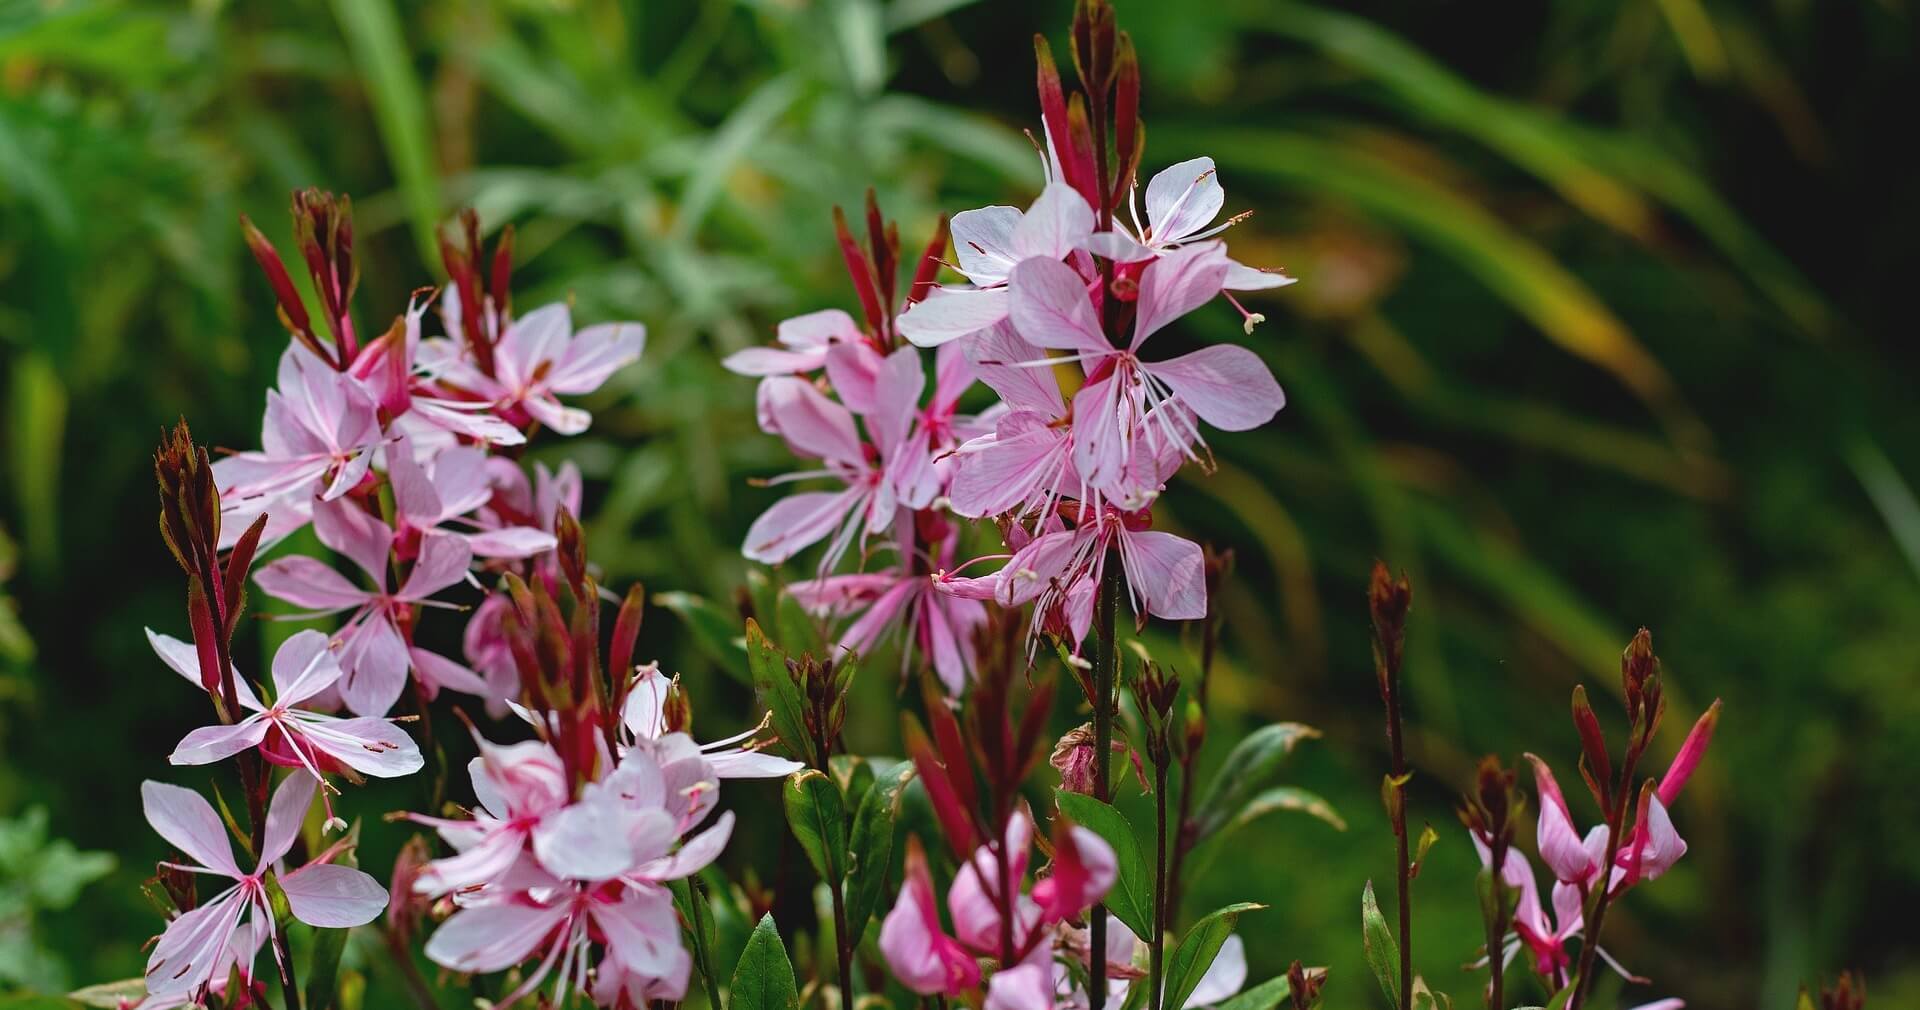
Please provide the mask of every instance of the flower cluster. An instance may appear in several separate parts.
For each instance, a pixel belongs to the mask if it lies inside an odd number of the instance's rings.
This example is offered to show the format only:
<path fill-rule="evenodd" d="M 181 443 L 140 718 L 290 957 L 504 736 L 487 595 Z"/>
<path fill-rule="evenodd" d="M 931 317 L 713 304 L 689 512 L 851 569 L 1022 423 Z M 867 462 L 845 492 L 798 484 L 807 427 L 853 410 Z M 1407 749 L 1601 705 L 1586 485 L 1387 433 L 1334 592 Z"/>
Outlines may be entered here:
<path fill-rule="evenodd" d="M 1142 218 L 1132 177 L 1138 163 L 1137 70 L 1123 32 L 1117 41 L 1118 70 L 1089 90 L 1120 90 L 1114 126 L 1121 163 L 1114 182 L 1096 164 L 1085 117 L 1072 118 L 1049 54 L 1040 52 L 1045 188 L 1030 207 L 990 206 L 954 215 L 950 232 L 962 284 L 934 284 L 946 234 L 938 227 L 895 313 L 899 240 L 869 199 L 864 248 L 838 217 L 840 243 L 865 315 L 864 324 L 835 309 L 782 322 L 776 347 L 744 350 L 726 360 L 736 373 L 759 376 L 758 417 L 762 428 L 820 467 L 786 475 L 775 482 L 831 477 L 839 489 L 797 492 L 775 504 L 752 526 L 743 549 L 750 559 L 776 564 L 825 539 L 818 577 L 791 589 L 803 604 L 823 616 L 851 617 L 838 645 L 862 653 L 898 626 L 957 697 L 974 665 L 970 640 L 985 603 L 1034 607 L 1031 626 L 1079 646 L 1091 627 L 1094 597 L 1111 553 L 1124 568 L 1134 614 L 1189 621 L 1206 615 L 1204 565 L 1198 545 L 1152 527 L 1152 502 L 1184 462 L 1211 463 L 1200 424 L 1238 432 L 1265 424 L 1285 401 L 1261 358 L 1241 346 L 1215 345 L 1163 360 L 1145 355 L 1148 339 L 1221 295 L 1288 284 L 1292 279 L 1231 260 L 1218 235 L 1246 215 L 1215 223 L 1226 201 L 1211 159 L 1198 158 L 1164 169 L 1147 184 Z M 949 517 L 997 520 L 1012 553 L 954 564 L 960 528 Z M 881 552 L 897 559 L 881 571 L 831 574 L 851 552 L 861 563 Z M 997 397 L 976 414 L 958 407 L 977 381 Z M 1004 560 L 1004 567 L 980 579 L 954 575 L 976 561 Z M 919 348 L 932 348 L 932 382 Z M 1259 317 L 1242 311 L 1249 333 Z"/>

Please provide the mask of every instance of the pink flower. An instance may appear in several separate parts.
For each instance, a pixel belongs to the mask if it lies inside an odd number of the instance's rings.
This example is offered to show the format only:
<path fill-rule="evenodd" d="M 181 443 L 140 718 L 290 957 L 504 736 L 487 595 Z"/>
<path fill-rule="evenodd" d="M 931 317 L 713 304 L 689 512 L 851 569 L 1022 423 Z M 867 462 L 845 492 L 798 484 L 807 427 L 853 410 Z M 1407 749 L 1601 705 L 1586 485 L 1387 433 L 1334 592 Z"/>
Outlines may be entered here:
<path fill-rule="evenodd" d="M 1030 961 L 996 972 L 989 981 L 986 1000 L 984 1006 L 985 1010 L 1052 1010 L 1055 1006 L 1055 972 L 1049 954 L 1046 958 Z"/>
<path fill-rule="evenodd" d="M 752 739 L 767 723 L 763 723 L 739 734 L 698 746 L 700 753 L 718 778 L 782 778 L 804 768 L 802 764 L 759 750 L 760 742 Z M 666 726 L 664 707 L 671 682 L 661 674 L 654 663 L 641 668 L 635 682 L 630 686 L 623 712 L 623 725 L 635 740 L 659 741 L 671 735 Z"/>
<path fill-rule="evenodd" d="M 778 477 L 776 483 L 828 475 L 845 483 L 843 490 L 802 492 L 788 496 L 764 512 L 749 529 L 743 553 L 750 559 L 776 565 L 830 534 L 834 536 L 819 568 L 830 571 L 858 535 L 880 534 L 894 521 L 898 507 L 923 508 L 939 489 L 916 419 L 925 377 L 916 351 L 904 346 L 885 359 L 872 408 L 864 417 L 873 443 L 863 442 L 849 408 L 828 398 L 807 381 L 789 376 L 765 379 L 760 388 L 762 427 L 782 437 L 796 454 L 822 460 L 825 468 Z"/>
<path fill-rule="evenodd" d="M 447 447 L 432 455 L 429 465 L 423 465 L 416 455 L 412 441 L 404 437 L 389 448 L 386 455 L 398 526 L 395 536 L 405 555 L 416 549 L 420 537 L 451 522 L 479 529 L 449 531 L 465 539 L 475 557 L 520 559 L 554 549 L 557 542 L 550 530 L 528 525 L 485 524 L 467 517 L 489 503 L 495 494 L 489 482 L 489 458 L 479 449 L 462 446 Z"/>
<path fill-rule="evenodd" d="M 1214 221 L 1224 205 L 1224 196 L 1212 158 L 1200 157 L 1174 165 L 1156 174 L 1146 187 L 1146 223 L 1140 222 L 1137 202 L 1129 207 L 1135 223 L 1131 233 L 1116 220 L 1114 231 L 1094 234 L 1087 245 L 1093 252 L 1124 264 L 1149 260 L 1183 244 L 1201 241 L 1219 234 L 1246 217 L 1244 213 L 1215 226 Z M 1232 290 L 1251 290 L 1278 287 L 1294 283 L 1294 279 L 1277 272 L 1261 271 L 1231 261 L 1223 286 Z"/>
<path fill-rule="evenodd" d="M 252 713 L 232 725 L 209 726 L 194 730 L 181 740 L 169 759 L 174 765 L 205 765 L 251 748 L 259 747 L 271 762 L 303 769 L 327 789 L 321 773 L 343 766 L 365 775 L 387 778 L 408 775 L 423 767 L 423 759 L 413 740 L 393 723 L 381 718 L 343 718 L 299 708 L 332 685 L 343 675 L 324 633 L 308 629 L 291 636 L 276 652 L 271 669 L 276 694 L 271 706 L 262 703 L 241 677 L 234 678 L 239 705 Z M 190 644 L 148 631 L 149 641 L 165 663 L 198 685 L 196 653 Z"/>
<path fill-rule="evenodd" d="M 1069 529 L 1055 529 L 1034 538 L 1014 554 L 993 583 L 994 598 L 1006 607 L 1035 602 L 1034 627 L 1069 631 L 1074 642 L 1083 640 L 1091 628 L 1094 600 L 1111 547 L 1115 547 L 1125 571 L 1130 603 L 1138 620 L 1149 614 L 1169 620 L 1193 620 L 1205 617 L 1207 604 L 1203 553 L 1198 545 L 1172 534 L 1147 528 L 1151 518 L 1146 513 L 1128 513 L 1109 507 Z M 1062 511 L 1074 512 L 1074 506 L 1062 505 Z"/>
<path fill-rule="evenodd" d="M 475 674 L 444 658 L 412 646 L 399 622 L 412 620 L 412 607 L 429 603 L 430 596 L 464 579 L 473 554 L 463 538 L 445 532 L 422 534 L 412 570 L 398 590 L 388 590 L 388 563 L 396 540 L 392 530 L 357 505 L 341 502 L 315 505 L 315 530 L 323 544 L 353 560 L 374 583 L 374 590 L 358 587 L 320 560 L 304 555 L 285 556 L 263 567 L 254 578 L 261 588 L 274 597 L 314 610 L 313 616 L 347 610 L 355 611 L 339 634 L 342 644 L 341 664 L 346 674 L 340 693 L 348 708 L 360 715 L 385 715 L 404 690 L 408 669 L 416 670 L 428 684 L 484 694 L 486 688 Z"/>
<path fill-rule="evenodd" d="M 409 305 L 402 326 L 364 347 L 349 369 L 393 420 L 394 428 L 441 448 L 454 444 L 453 435 L 501 446 L 524 444 L 526 437 L 516 426 L 492 414 L 490 403 L 470 398 L 450 398 L 430 380 L 417 361 L 421 347 L 421 321 L 428 304 L 417 296 Z"/>
<path fill-rule="evenodd" d="M 943 994 L 951 997 L 980 984 L 979 963 L 953 938 L 944 934 L 925 857 L 917 838 L 909 837 L 899 898 L 882 923 L 878 944 L 893 975 L 910 990 L 921 995 Z"/>
<path fill-rule="evenodd" d="M 598 389 L 617 370 L 639 359 L 645 343 L 645 326 L 635 322 L 599 324 L 574 333 L 567 305 L 558 302 L 537 309 L 510 323 L 493 348 L 493 375 L 484 372 L 450 341 L 428 341 L 426 371 L 438 384 L 487 403 L 510 423 L 518 425 L 529 417 L 562 434 L 573 435 L 586 430 L 592 419 L 586 411 L 561 405 L 558 395 L 582 395 Z M 443 314 L 458 300 L 443 299 Z"/>
<path fill-rule="evenodd" d="M 1103 332 L 1085 281 L 1072 268 L 1057 262 L 1034 259 L 1021 262 L 1012 273 L 1011 320 L 1022 339 L 1041 347 L 1068 351 L 1087 369 L 1089 382 L 1073 397 L 1073 462 L 1080 479 L 1124 499 L 1134 487 L 1132 461 L 1140 444 L 1152 455 L 1171 445 L 1184 454 L 1205 441 L 1183 411 L 1160 412 L 1156 408 L 1171 400 L 1216 428 L 1246 431 L 1266 423 L 1284 404 L 1284 396 L 1264 363 L 1246 348 L 1219 344 L 1164 361 L 1146 362 L 1137 355 L 1147 337 L 1220 293 L 1230 264 L 1219 242 L 1184 246 L 1149 263 L 1141 273 L 1133 338 L 1126 348 L 1113 347 Z"/>
<path fill-rule="evenodd" d="M 955 214 L 950 228 L 959 271 L 974 285 L 970 288 L 939 288 L 896 321 L 900 333 L 917 346 L 931 347 L 988 330 L 1009 316 L 1009 283 L 1015 267 L 1026 261 L 1058 262 L 1079 250 L 1091 235 L 1094 222 L 1093 210 L 1079 193 L 1064 183 L 1050 182 L 1025 214 L 1013 207 L 993 206 Z"/>
<path fill-rule="evenodd" d="M 228 512 L 257 514 L 270 500 L 283 497 L 310 498 L 318 485 L 321 500 L 334 500 L 355 487 L 368 472 L 372 450 L 384 440 L 374 400 L 356 380 L 329 367 L 297 344 L 290 345 L 280 358 L 277 389 L 269 390 L 262 425 L 262 450 L 241 452 L 214 462 L 215 479 Z M 245 522 L 223 522 L 224 548 L 244 530 Z"/>
<path fill-rule="evenodd" d="M 905 627 L 913 650 L 928 659 L 950 695 L 960 695 L 975 665 L 975 634 L 987 618 L 982 602 L 943 592 L 938 587 L 953 562 L 957 533 L 942 540 L 931 558 L 911 549 L 911 524 L 903 522 L 901 549 L 909 554 L 903 564 L 877 572 L 828 576 L 791 584 L 786 590 L 809 611 L 820 616 L 839 617 L 866 608 L 842 633 L 837 643 L 839 648 L 864 656 L 894 628 Z M 902 651 L 903 668 L 912 652 Z"/>
<path fill-rule="evenodd" d="M 251 916 L 254 929 L 273 935 L 274 917 L 264 878 L 290 849 L 314 795 L 314 778 L 292 775 L 276 790 L 267 816 L 262 851 L 253 871 L 244 872 L 236 865 L 222 823 L 210 804 L 194 791 L 153 781 L 143 782 L 142 793 L 146 816 L 155 832 L 196 862 L 176 868 L 231 879 L 233 885 L 170 922 L 148 960 L 145 975 L 148 993 L 159 1000 L 199 992 L 211 982 L 214 972 L 234 963 L 243 916 Z M 357 869 L 313 861 L 295 871 L 278 875 L 278 883 L 294 916 L 312 926 L 341 928 L 365 924 L 380 914 L 387 902 L 387 893 L 375 880 Z"/>
<path fill-rule="evenodd" d="M 413 815 L 413 821 L 433 826 L 458 855 L 429 863 L 416 877 L 415 891 L 435 897 L 483 885 L 505 873 L 518 862 L 534 830 L 569 802 L 569 785 L 564 764 L 550 746 L 536 740 L 504 747 L 479 740 L 480 754 L 468 766 L 478 805 L 468 820 L 451 820 Z"/>

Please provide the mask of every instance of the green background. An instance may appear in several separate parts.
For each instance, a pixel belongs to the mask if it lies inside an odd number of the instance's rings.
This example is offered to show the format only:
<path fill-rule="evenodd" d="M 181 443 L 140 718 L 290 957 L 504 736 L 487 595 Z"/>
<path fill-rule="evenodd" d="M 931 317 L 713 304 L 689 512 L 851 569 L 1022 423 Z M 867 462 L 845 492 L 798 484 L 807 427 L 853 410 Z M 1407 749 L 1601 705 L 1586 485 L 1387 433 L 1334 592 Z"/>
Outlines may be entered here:
<path fill-rule="evenodd" d="M 1563 4 L 1362 3 L 1359 10 L 1253 1 L 1117 3 L 1144 62 L 1149 170 L 1202 153 L 1218 160 L 1240 260 L 1285 268 L 1302 283 L 1249 302 L 1269 320 L 1244 342 L 1269 361 L 1291 402 L 1265 430 L 1215 439 L 1216 474 L 1184 473 L 1164 500 L 1160 522 L 1237 552 L 1237 579 L 1219 598 L 1229 648 L 1215 686 L 1214 743 L 1276 718 L 1321 726 L 1288 775 L 1334 801 L 1350 828 L 1276 817 L 1253 828 L 1191 888 L 1187 916 L 1236 898 L 1273 905 L 1241 923 L 1259 978 L 1295 959 L 1334 967 L 1330 1006 L 1381 1005 L 1360 956 L 1357 898 L 1365 879 L 1391 880 L 1392 843 L 1376 795 L 1385 750 L 1364 628 L 1363 578 L 1376 555 L 1408 570 L 1417 589 L 1409 664 L 1413 814 L 1443 836 L 1417 883 L 1416 963 L 1435 985 L 1474 1006 L 1475 861 L 1450 809 L 1478 754 L 1542 753 L 1574 784 L 1567 693 L 1584 681 L 1616 731 L 1617 653 L 1643 623 L 1666 661 L 1672 710 L 1660 761 L 1708 700 L 1727 704 L 1712 754 L 1674 813 L 1691 854 L 1609 917 L 1609 948 L 1666 994 L 1700 1007 L 1786 1007 L 1799 982 L 1863 968 L 1878 1006 L 1920 1003 L 1911 910 L 1920 896 L 1920 761 L 1920 438 L 1909 296 L 1917 187 L 1890 149 L 1912 125 L 1914 10 L 1904 1 L 1572 0 Z M 1038 187 L 1030 34 L 1046 31 L 1062 53 L 1070 4 L 920 0 L 723 0 L 115 4 L 0 2 L 0 522 L 17 550 L 0 549 L 16 623 L 0 612 L 0 815 L 20 830 L 0 835 L 0 987 L 15 949 L 45 987 L 133 976 L 158 922 L 137 892 L 161 846 L 138 814 L 141 778 L 207 784 L 163 757 L 205 707 L 150 655 L 141 626 L 184 634 L 180 579 L 154 533 L 150 452 L 161 426 L 184 414 L 211 445 L 250 447 L 283 333 L 236 224 L 245 212 L 285 247 L 287 192 L 309 185 L 353 193 L 364 278 L 356 305 L 362 331 L 383 329 L 413 286 L 439 279 L 431 229 L 458 206 L 519 229 L 518 306 L 572 296 L 578 320 L 640 318 L 651 328 L 645 359 L 593 399 L 589 434 L 540 442 L 535 459 L 575 458 L 589 476 L 589 544 L 608 581 L 733 598 L 744 527 L 777 493 L 747 483 L 786 468 L 783 448 L 752 427 L 752 384 L 717 367 L 721 353 L 765 341 L 783 316 L 851 302 L 828 217 L 871 184 L 914 246 L 939 212 L 1028 200 Z M 656 610 L 642 648 L 689 675 L 705 737 L 733 731 L 751 700 Z M 728 862 L 800 895 L 786 834 L 764 816 Z M 26 838 L 31 808 L 45 809 L 51 835 L 121 857 L 118 871 L 73 897 L 34 879 L 89 875 L 85 860 Z M 896 748 L 888 663 L 877 662 L 850 732 L 876 752 Z M 1166 341 L 1242 340 L 1234 314 L 1214 305 Z M 420 801 L 402 784 L 348 796 L 366 818 Z M 363 861 L 382 878 L 401 833 L 372 822 Z M 727 787 L 741 806 L 773 800 L 771 785 Z"/>

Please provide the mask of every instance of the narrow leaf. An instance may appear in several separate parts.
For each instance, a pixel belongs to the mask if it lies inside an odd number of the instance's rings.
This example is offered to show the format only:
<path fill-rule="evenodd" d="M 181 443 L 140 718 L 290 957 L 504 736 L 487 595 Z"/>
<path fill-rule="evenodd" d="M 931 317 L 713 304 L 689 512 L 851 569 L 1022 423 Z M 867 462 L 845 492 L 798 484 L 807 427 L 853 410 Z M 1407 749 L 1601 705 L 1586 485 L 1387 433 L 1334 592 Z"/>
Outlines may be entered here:
<path fill-rule="evenodd" d="M 1240 914 L 1267 907 L 1259 904 L 1242 902 L 1217 909 L 1194 924 L 1167 958 L 1164 995 L 1161 1005 L 1167 1007 L 1183 1007 L 1210 967 L 1224 942 L 1233 931 Z"/>
<path fill-rule="evenodd" d="M 1377 905 L 1371 881 L 1367 881 L 1363 891 L 1362 906 L 1363 943 L 1365 956 L 1371 969 L 1395 1010 L 1400 1008 L 1398 985 L 1399 959 L 1399 945 Z"/>
<path fill-rule="evenodd" d="M 1195 815 L 1202 837 L 1231 820 L 1302 740 L 1319 737 L 1319 731 L 1303 724 L 1287 722 L 1268 725 L 1253 732 L 1236 745 L 1212 780 L 1197 807 Z"/>

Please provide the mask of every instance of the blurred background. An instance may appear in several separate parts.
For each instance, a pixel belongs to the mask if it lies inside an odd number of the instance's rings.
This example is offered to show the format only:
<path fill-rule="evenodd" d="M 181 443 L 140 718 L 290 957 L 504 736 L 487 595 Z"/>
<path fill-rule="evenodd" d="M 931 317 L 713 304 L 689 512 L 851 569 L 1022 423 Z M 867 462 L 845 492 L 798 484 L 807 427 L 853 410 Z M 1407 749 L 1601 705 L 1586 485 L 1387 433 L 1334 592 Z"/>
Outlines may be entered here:
<path fill-rule="evenodd" d="M 1225 307 L 1195 314 L 1183 340 L 1242 340 L 1269 361 L 1291 402 L 1268 429 L 1216 440 L 1217 473 L 1186 472 L 1164 500 L 1163 522 L 1236 553 L 1213 721 L 1215 744 L 1276 718 L 1322 727 L 1287 774 L 1334 803 L 1347 832 L 1307 818 L 1262 820 L 1193 885 L 1187 915 L 1242 897 L 1275 906 L 1242 922 L 1257 979 L 1297 959 L 1334 967 L 1330 1006 L 1372 1006 L 1354 901 L 1367 878 L 1391 878 L 1392 845 L 1377 798 L 1385 746 L 1365 633 L 1364 578 L 1376 555 L 1409 572 L 1417 593 L 1409 663 L 1415 808 L 1443 837 L 1417 883 L 1416 963 L 1435 986 L 1474 1006 L 1475 859 L 1451 811 L 1478 754 L 1542 753 L 1574 788 L 1568 691 L 1585 682 L 1617 732 L 1618 651 L 1645 624 L 1666 662 L 1671 708 L 1660 762 L 1708 701 L 1726 699 L 1712 754 L 1675 812 L 1691 855 L 1609 918 L 1609 948 L 1630 967 L 1696 1007 L 1788 1007 L 1799 983 L 1863 969 L 1876 1007 L 1919 1006 L 1920 796 L 1920 413 L 1908 295 L 1920 189 L 1889 146 L 1913 119 L 1915 17 L 1907 1 L 1572 0 L 1548 5 L 1116 1 L 1145 66 L 1149 170 L 1204 153 L 1218 160 L 1240 260 L 1285 268 L 1302 283 L 1248 303 L 1268 320 L 1246 339 Z M 1062 53 L 1071 4 L 916 0 L 356 0 L 166 4 L 5 0 L 0 18 L 0 986 L 62 987 L 136 975 L 158 921 L 138 893 L 162 847 L 140 818 L 136 785 L 145 776 L 206 785 L 163 759 L 205 705 L 151 657 L 141 626 L 185 634 L 180 578 L 154 533 L 150 454 L 160 428 L 184 414 L 211 445 L 251 447 L 283 333 L 236 223 L 245 212 L 286 248 L 288 191 L 310 185 L 353 194 L 361 258 L 360 328 L 384 329 L 413 286 L 440 280 L 433 229 L 460 206 L 518 228 L 517 304 L 572 297 L 577 320 L 641 319 L 651 328 L 645 359 L 597 397 L 588 435 L 540 443 L 534 458 L 575 458 L 589 476 L 589 544 L 608 581 L 730 600 L 747 573 L 737 542 L 775 492 L 748 486 L 787 462 L 751 422 L 752 384 L 718 368 L 721 353 L 767 340 L 781 317 L 852 302 L 832 241 L 830 210 L 872 187 L 915 247 L 940 211 L 1029 200 L 1039 186 L 1030 36 L 1046 31 Z M 666 611 L 653 613 L 644 647 L 690 678 L 708 737 L 749 719 L 750 700 Z M 402 834 L 375 816 L 419 802 L 400 787 L 354 798 L 369 823 L 363 862 L 383 878 Z M 854 740 L 881 753 L 897 745 L 885 666 Z M 737 845 L 730 864 L 771 866 L 780 838 Z"/>

